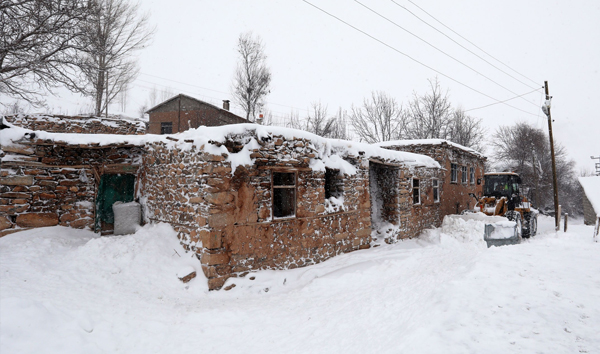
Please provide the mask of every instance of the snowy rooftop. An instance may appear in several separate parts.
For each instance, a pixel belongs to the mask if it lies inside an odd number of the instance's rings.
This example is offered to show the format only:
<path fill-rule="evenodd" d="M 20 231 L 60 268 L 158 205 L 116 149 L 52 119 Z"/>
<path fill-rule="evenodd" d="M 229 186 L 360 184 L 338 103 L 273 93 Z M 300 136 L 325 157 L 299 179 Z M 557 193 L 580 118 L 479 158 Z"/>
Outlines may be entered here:
<path fill-rule="evenodd" d="M 579 181 L 584 189 L 585 194 L 592 205 L 599 218 L 600 216 L 600 176 L 592 176 L 590 177 L 579 177 Z"/>
<path fill-rule="evenodd" d="M 398 146 L 424 145 L 439 145 L 446 144 L 465 151 L 483 158 L 485 156 L 481 153 L 475 150 L 453 142 L 443 139 L 414 139 L 410 140 L 400 140 L 388 141 L 374 144 L 381 147 Z"/>
<path fill-rule="evenodd" d="M 325 165 L 319 165 L 311 166 L 315 169 L 321 169 L 325 167 L 335 167 L 330 164 L 340 164 L 334 161 L 339 153 L 343 155 L 354 156 L 363 155 L 368 158 L 377 158 L 414 167 L 424 167 L 437 168 L 441 166 L 433 159 L 424 155 L 385 149 L 370 144 L 341 140 L 324 138 L 308 132 L 288 128 L 250 124 L 239 124 L 214 127 L 201 127 L 176 134 L 168 135 L 130 135 L 53 133 L 41 131 L 33 131 L 6 124 L 12 128 L 2 130 L 0 136 L 0 145 L 7 145 L 20 140 L 28 133 L 35 133 L 35 139 L 49 140 L 58 143 L 63 143 L 76 145 L 87 144 L 93 144 L 102 146 L 118 144 L 136 145 L 141 146 L 155 142 L 163 142 L 170 148 L 190 149 L 194 146 L 198 147 L 203 146 L 204 151 L 214 154 L 223 154 L 228 155 L 233 167 L 252 163 L 250 156 L 250 150 L 259 147 L 258 142 L 254 139 L 247 143 L 248 147 L 237 153 L 229 153 L 225 146 L 216 146 L 212 142 L 225 143 L 228 137 L 235 135 L 254 135 L 259 139 L 276 136 L 280 136 L 286 139 L 305 139 L 313 142 L 319 153 L 319 158 L 325 161 Z"/>

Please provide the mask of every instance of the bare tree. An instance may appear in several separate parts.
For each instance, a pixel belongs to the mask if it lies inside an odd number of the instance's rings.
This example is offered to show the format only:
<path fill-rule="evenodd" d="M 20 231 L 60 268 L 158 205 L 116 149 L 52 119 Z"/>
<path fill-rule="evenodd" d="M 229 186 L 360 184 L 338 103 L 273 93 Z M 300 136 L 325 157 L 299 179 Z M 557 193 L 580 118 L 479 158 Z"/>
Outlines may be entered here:
<path fill-rule="evenodd" d="M 402 137 L 406 127 L 406 116 L 402 108 L 397 103 L 395 99 L 383 92 L 372 92 L 370 100 L 365 98 L 362 107 L 352 107 L 349 116 L 350 121 L 354 131 L 360 139 L 369 143 L 373 143 L 398 139 Z"/>
<path fill-rule="evenodd" d="M 553 205 L 552 169 L 548 137 L 544 131 L 525 123 L 519 123 L 513 126 L 502 126 L 498 128 L 491 142 L 494 149 L 495 165 L 501 169 L 509 170 L 519 173 L 523 181 L 523 186 L 529 190 L 529 196 L 537 208 L 547 208 Z M 564 210 L 571 214 L 578 213 L 580 197 L 574 167 L 574 162 L 568 159 L 566 148 L 555 142 L 555 156 L 558 180 L 559 197 Z"/>
<path fill-rule="evenodd" d="M 48 91 L 60 84 L 73 84 L 74 77 L 74 64 L 77 54 L 75 47 L 78 39 L 82 34 L 83 24 L 88 13 L 87 0 L 9 0 L 0 2 L 0 93 L 26 101 L 37 106 L 43 105 L 43 91 Z"/>
<path fill-rule="evenodd" d="M 350 138 L 348 133 L 346 117 L 346 112 L 340 107 L 338 111 L 334 117 L 332 117 L 331 131 L 328 137 L 336 139 L 340 139 L 347 140 Z"/>
<path fill-rule="evenodd" d="M 320 101 L 312 103 L 307 115 L 306 120 L 308 131 L 315 134 L 320 136 L 327 137 L 331 134 L 333 126 L 334 120 L 333 118 L 327 118 L 327 105 L 323 105 Z"/>
<path fill-rule="evenodd" d="M 174 96 L 173 89 L 172 91 L 171 87 L 165 87 L 161 89 L 160 96 L 161 102 L 163 102 L 170 98 Z"/>
<path fill-rule="evenodd" d="M 298 111 L 296 110 L 292 110 L 289 115 L 285 117 L 284 123 L 283 126 L 289 128 L 297 129 L 302 130 L 308 130 L 308 127 L 307 122 L 302 120 Z"/>
<path fill-rule="evenodd" d="M 421 96 L 414 93 L 413 98 L 409 103 L 410 121 L 407 128 L 407 138 L 412 139 L 421 139 L 438 138 L 445 139 L 448 135 L 448 131 L 452 114 L 451 104 L 448 96 L 448 92 L 443 92 L 436 77 L 435 81 L 429 80 L 431 91 Z"/>
<path fill-rule="evenodd" d="M 154 107 L 157 103 L 158 92 L 156 86 L 153 86 L 153 87 L 150 91 L 148 96 L 149 102 L 150 107 Z"/>
<path fill-rule="evenodd" d="M 133 54 L 148 44 L 154 32 L 153 28 L 148 27 L 149 18 L 147 14 L 139 16 L 139 4 L 129 4 L 126 0 L 90 0 L 90 14 L 85 24 L 85 35 L 80 42 L 80 49 L 84 54 L 84 58 L 77 64 L 85 80 L 84 84 L 73 87 L 83 94 L 92 98 L 95 103 L 95 111 L 97 115 L 108 109 L 108 104 L 129 84 L 134 80 L 138 73 L 137 64 Z"/>
<path fill-rule="evenodd" d="M 466 113 L 461 107 L 454 109 L 447 131 L 447 139 L 458 144 L 475 149 L 480 152 L 485 152 L 485 147 L 484 142 L 485 130 L 481 124 L 481 120 L 468 115 Z"/>
<path fill-rule="evenodd" d="M 255 121 L 261 109 L 264 105 L 264 99 L 270 91 L 271 74 L 270 70 L 266 65 L 266 56 L 264 52 L 264 46 L 259 36 L 254 37 L 250 31 L 239 36 L 237 50 L 239 54 L 239 62 L 235 73 L 233 85 L 233 95 L 235 100 L 243 108 L 246 113 L 246 118 L 250 121 Z"/>

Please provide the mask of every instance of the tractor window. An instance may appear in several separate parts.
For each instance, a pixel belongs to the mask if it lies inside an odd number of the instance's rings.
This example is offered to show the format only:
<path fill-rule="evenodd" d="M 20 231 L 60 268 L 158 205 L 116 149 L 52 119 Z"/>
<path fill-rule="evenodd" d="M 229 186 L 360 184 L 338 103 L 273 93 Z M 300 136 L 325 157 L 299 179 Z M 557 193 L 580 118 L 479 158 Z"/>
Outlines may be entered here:
<path fill-rule="evenodd" d="M 496 196 L 498 197 L 503 196 L 510 197 L 513 193 L 518 192 L 518 183 L 513 178 L 513 176 L 507 175 L 494 175 L 490 176 L 485 176 L 484 194 L 488 196 Z"/>

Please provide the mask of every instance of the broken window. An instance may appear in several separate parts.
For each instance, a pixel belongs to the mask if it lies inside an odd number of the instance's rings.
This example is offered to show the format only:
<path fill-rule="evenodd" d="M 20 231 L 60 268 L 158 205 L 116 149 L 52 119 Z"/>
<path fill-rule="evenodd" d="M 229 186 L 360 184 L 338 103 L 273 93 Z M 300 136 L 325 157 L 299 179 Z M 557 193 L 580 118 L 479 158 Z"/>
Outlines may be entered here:
<path fill-rule="evenodd" d="M 457 164 L 452 163 L 451 166 L 451 182 L 456 183 L 458 180 L 457 176 L 458 172 Z"/>
<path fill-rule="evenodd" d="M 273 172 L 272 175 L 273 201 L 273 216 L 277 218 L 287 217 L 291 217 L 295 216 L 296 196 L 296 172 Z"/>
<path fill-rule="evenodd" d="M 172 122 L 162 122 L 161 125 L 161 134 L 172 134 Z"/>
<path fill-rule="evenodd" d="M 461 166 L 461 181 L 464 185 L 465 184 L 467 183 L 467 167 L 465 166 Z"/>
<path fill-rule="evenodd" d="M 419 179 L 414 178 L 412 179 L 413 199 L 413 204 L 420 204 L 420 194 Z"/>
<path fill-rule="evenodd" d="M 438 202 L 440 201 L 439 194 L 439 180 L 435 179 L 432 180 L 433 192 L 433 198 L 434 202 Z"/>
<path fill-rule="evenodd" d="M 325 199 L 328 199 L 332 197 L 339 198 L 343 196 L 343 180 L 340 174 L 339 170 L 326 168 L 325 177 Z"/>
<path fill-rule="evenodd" d="M 474 167 L 470 167 L 469 174 L 469 178 L 470 182 L 468 183 L 472 184 L 475 184 L 475 172 Z"/>

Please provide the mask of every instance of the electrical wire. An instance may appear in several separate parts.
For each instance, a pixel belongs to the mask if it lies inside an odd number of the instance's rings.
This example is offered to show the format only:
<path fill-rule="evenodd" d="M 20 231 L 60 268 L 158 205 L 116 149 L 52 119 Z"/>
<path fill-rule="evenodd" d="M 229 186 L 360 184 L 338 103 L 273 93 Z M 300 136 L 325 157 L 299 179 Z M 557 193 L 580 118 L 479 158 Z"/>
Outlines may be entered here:
<path fill-rule="evenodd" d="M 338 17 L 315 5 L 306 0 L 302 0 L 302 1 L 324 13 L 331 17 L 332 17 L 357 31 L 374 40 L 398 53 L 419 64 L 456 83 L 493 100 L 530 115 L 534 116 L 536 115 L 532 113 L 513 106 L 501 101 L 470 86 L 462 82 L 457 80 L 442 72 L 416 59 L 392 46 L 377 38 L 362 30 Z"/>
<path fill-rule="evenodd" d="M 484 108 L 498 104 L 502 103 L 521 97 L 535 92 L 543 89 L 543 87 L 541 87 L 539 88 L 521 95 L 516 96 L 505 100 L 493 103 L 479 107 L 468 109 L 463 112 L 466 112 L 476 110 Z M 539 118 L 539 114 L 538 112 L 538 116 Z"/>
<path fill-rule="evenodd" d="M 479 55 L 468 48 L 464 46 L 457 41 L 429 23 L 404 6 L 398 3 L 394 0 L 390 0 L 395 4 L 403 9 L 422 22 L 444 36 L 459 46 L 491 66 L 510 77 L 526 86 L 527 86 L 533 89 L 534 86 L 524 82 L 503 70 L 487 60 Z"/>
<path fill-rule="evenodd" d="M 410 0 L 406 0 L 415 6 L 432 18 L 439 23 L 475 47 L 498 62 L 519 75 L 537 85 L 538 83 L 530 78 L 520 73 L 484 50 L 448 26 L 443 23 L 435 17 L 419 6 Z"/>
<path fill-rule="evenodd" d="M 386 17 L 369 7 L 357 0 L 353 0 L 357 3 L 364 7 L 378 16 L 384 19 L 392 24 L 408 33 L 427 44 L 438 51 L 450 58 L 466 67 L 490 81 L 502 88 L 515 95 L 518 94 L 494 80 L 478 71 L 467 64 L 454 57 L 430 43 L 426 40 L 413 33 L 392 20 Z M 532 105 L 536 106 L 535 104 L 525 99 L 524 100 Z"/>

